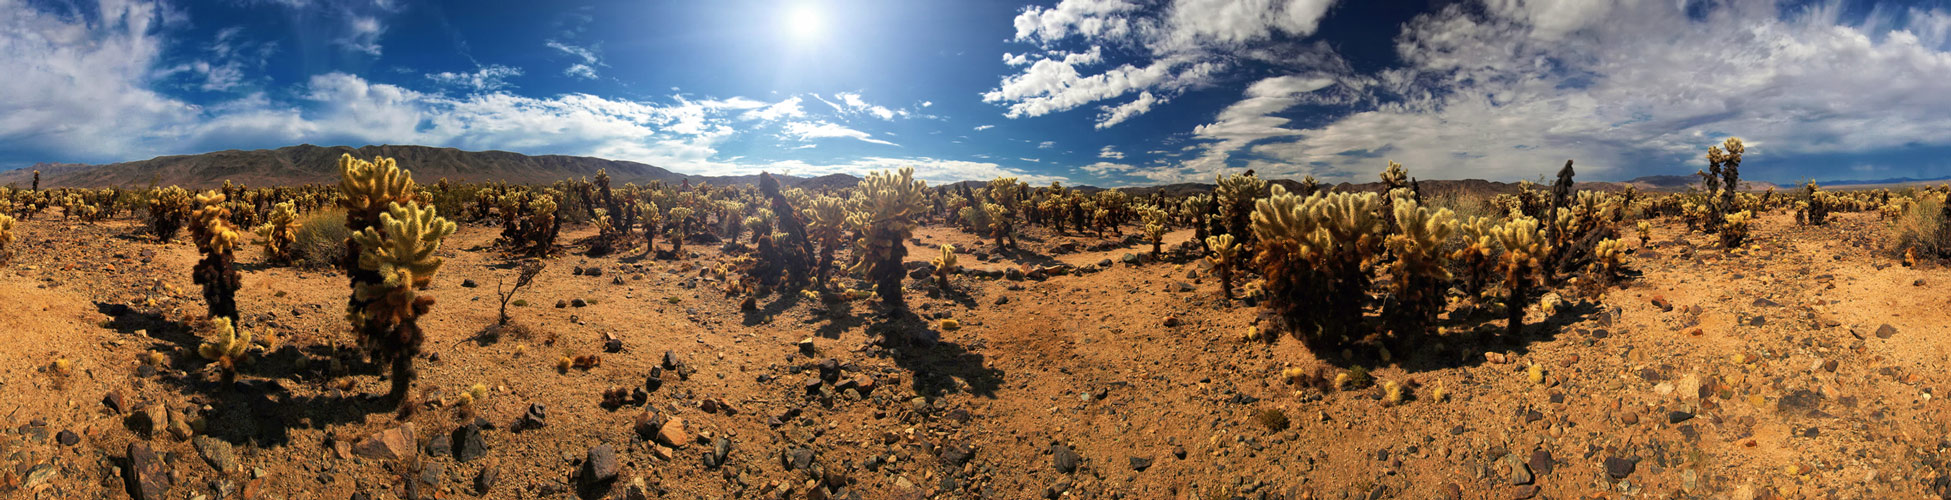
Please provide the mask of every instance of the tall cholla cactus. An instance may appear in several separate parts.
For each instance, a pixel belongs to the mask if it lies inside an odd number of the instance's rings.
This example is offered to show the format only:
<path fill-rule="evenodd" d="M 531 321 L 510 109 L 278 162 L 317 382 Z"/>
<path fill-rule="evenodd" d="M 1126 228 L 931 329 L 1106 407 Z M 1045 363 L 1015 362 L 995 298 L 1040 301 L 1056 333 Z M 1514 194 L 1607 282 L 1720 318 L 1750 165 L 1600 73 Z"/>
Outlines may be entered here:
<path fill-rule="evenodd" d="M 235 323 L 239 318 L 234 292 L 240 287 L 240 279 L 234 268 L 234 250 L 240 234 L 229 222 L 230 211 L 224 207 L 225 195 L 214 191 L 195 196 L 197 207 L 191 214 L 191 236 L 203 257 L 193 268 L 193 281 L 202 287 L 202 292 L 208 306 L 208 318 L 226 318 Z"/>
<path fill-rule="evenodd" d="M 1213 264 L 1224 298 L 1230 301 L 1234 298 L 1232 287 L 1232 271 L 1238 264 L 1240 245 L 1235 243 L 1235 239 L 1230 233 L 1207 237 L 1206 244 L 1211 254 L 1207 259 Z"/>
<path fill-rule="evenodd" d="M 349 312 L 348 319 L 365 334 L 364 339 L 382 361 L 390 359 L 393 365 L 393 396 L 404 396 L 415 375 L 411 365 L 412 358 L 419 353 L 424 334 L 417 325 L 417 319 L 428 311 L 435 299 L 417 295 L 415 291 L 426 287 L 440 268 L 443 259 L 433 256 L 445 238 L 456 230 L 456 225 L 438 216 L 435 208 L 410 201 L 405 205 L 391 204 L 387 213 L 381 215 L 379 225 L 354 234 L 352 238 L 362 250 L 358 260 L 359 269 L 383 276 L 383 282 L 363 283 L 355 290 L 355 298 L 368 304 L 363 310 Z"/>
<path fill-rule="evenodd" d="M 1407 196 L 1394 199 L 1393 215 L 1399 231 L 1389 236 L 1384 244 L 1394 258 L 1387 268 L 1391 277 L 1396 309 L 1387 314 L 1396 325 L 1397 334 L 1416 333 L 1436 318 L 1445 305 L 1445 293 L 1451 274 L 1445 266 L 1443 247 L 1457 227 L 1452 210 L 1446 209 L 1430 210 Z"/>
<path fill-rule="evenodd" d="M 1216 177 L 1216 184 L 1214 193 L 1218 214 L 1224 225 L 1224 232 L 1234 235 L 1237 242 L 1248 247 L 1254 244 L 1254 235 L 1251 231 L 1251 214 L 1254 213 L 1256 200 L 1269 196 L 1269 184 L 1255 176 L 1250 172 L 1220 177 Z"/>
<path fill-rule="evenodd" d="M 1651 225 L 1649 221 L 1639 221 L 1636 225 L 1636 229 L 1639 240 L 1642 247 L 1646 246 L 1650 239 Z"/>
<path fill-rule="evenodd" d="M 646 243 L 643 255 L 647 256 L 655 253 L 657 231 L 662 217 L 655 203 L 647 201 L 637 201 L 635 204 L 636 210 L 640 215 L 640 223 L 644 232 Z"/>
<path fill-rule="evenodd" d="M 1023 187 L 1014 176 L 990 180 L 986 191 L 993 203 L 984 205 L 984 210 L 989 212 L 990 224 L 990 231 L 998 246 L 1012 248 L 1016 247 L 1015 230 L 1015 218 L 1020 215 L 1020 197 L 1023 191 Z"/>
<path fill-rule="evenodd" d="M 808 239 L 819 246 L 815 278 L 823 284 L 828 282 L 828 275 L 832 265 L 835 250 L 843 241 L 847 227 L 847 206 L 844 200 L 831 196 L 820 196 L 810 200 L 801 213 L 808 224 Z"/>
<path fill-rule="evenodd" d="M 1497 257 L 1497 242 L 1493 233 L 1494 225 L 1489 217 L 1473 217 L 1468 221 L 1459 225 L 1462 246 L 1451 254 L 1451 259 L 1459 263 L 1464 272 L 1462 281 L 1465 294 L 1470 298 L 1480 300 L 1498 266 Z"/>
<path fill-rule="evenodd" d="M 404 399 L 414 376 L 411 359 L 418 354 L 423 337 L 416 320 L 430 308 L 432 297 L 416 297 L 414 291 L 430 282 L 441 261 L 432 255 L 444 237 L 453 232 L 456 226 L 438 217 L 433 207 L 423 207 L 414 199 L 417 191 L 410 172 L 398 167 L 393 159 L 380 157 L 373 163 L 346 155 L 339 160 L 341 204 L 347 211 L 348 252 L 343 263 L 349 274 L 352 293 L 347 305 L 347 318 L 357 333 L 361 343 L 376 360 L 392 363 L 392 398 Z"/>
<path fill-rule="evenodd" d="M 1507 334 L 1515 338 L 1522 333 L 1524 310 L 1529 301 L 1530 290 L 1537 285 L 1537 273 L 1550 247 L 1546 242 L 1547 237 L 1536 220 L 1528 217 L 1512 218 L 1491 232 L 1505 249 L 1502 262 L 1506 285 L 1510 295 L 1506 303 L 1508 323 Z"/>
<path fill-rule="evenodd" d="M 959 268 L 954 245 L 944 244 L 940 246 L 940 255 L 933 262 L 934 268 L 933 275 L 937 281 L 937 288 L 946 291 L 949 287 L 948 277 L 958 272 Z"/>
<path fill-rule="evenodd" d="M 1144 233 L 1146 237 L 1152 244 L 1152 255 L 1156 256 L 1160 254 L 1162 241 L 1168 229 L 1169 216 L 1166 211 L 1150 204 L 1140 206 L 1137 210 L 1142 215 L 1144 224 Z"/>
<path fill-rule="evenodd" d="M 924 193 L 926 182 L 914 180 L 912 167 L 903 167 L 897 174 L 884 171 L 873 173 L 860 183 L 854 199 L 855 209 L 849 216 L 849 225 L 856 228 L 855 252 L 858 262 L 849 272 L 865 272 L 871 281 L 876 282 L 876 294 L 892 309 L 905 309 L 906 305 L 901 294 L 900 283 L 903 274 L 902 261 L 906 254 L 906 241 L 911 235 L 915 225 L 912 218 L 926 208 Z"/>
<path fill-rule="evenodd" d="M 14 252 L 13 243 L 15 236 L 13 231 L 15 224 L 15 218 L 0 212 L 0 266 L 9 263 Z"/>
<path fill-rule="evenodd" d="M 1383 197 L 1375 193 L 1335 193 L 1302 197 L 1275 186 L 1270 197 L 1256 202 L 1252 229 L 1261 244 L 1254 261 L 1265 277 L 1268 305 L 1289 328 L 1307 327 L 1314 334 L 1333 334 L 1345 337 L 1360 326 L 1373 266 L 1381 254 L 1383 239 Z"/>
<path fill-rule="evenodd" d="M 267 223 L 258 227 L 254 231 L 260 238 L 258 242 L 264 249 L 268 260 L 275 263 L 289 263 L 295 259 L 297 233 L 301 225 L 294 205 L 290 200 L 276 204 Z"/>
<path fill-rule="evenodd" d="M 692 209 L 684 206 L 678 206 L 670 209 L 668 213 L 669 223 L 666 224 L 674 254 L 677 258 L 681 259 L 685 256 L 682 249 L 688 226 L 687 221 L 694 213 Z"/>
<path fill-rule="evenodd" d="M 236 364 L 240 362 L 250 345 L 252 336 L 240 328 L 229 317 L 217 317 L 207 319 L 198 325 L 197 335 L 206 341 L 199 346 L 198 353 L 205 359 L 216 363 L 221 370 L 223 383 L 227 384 L 234 381 Z"/>

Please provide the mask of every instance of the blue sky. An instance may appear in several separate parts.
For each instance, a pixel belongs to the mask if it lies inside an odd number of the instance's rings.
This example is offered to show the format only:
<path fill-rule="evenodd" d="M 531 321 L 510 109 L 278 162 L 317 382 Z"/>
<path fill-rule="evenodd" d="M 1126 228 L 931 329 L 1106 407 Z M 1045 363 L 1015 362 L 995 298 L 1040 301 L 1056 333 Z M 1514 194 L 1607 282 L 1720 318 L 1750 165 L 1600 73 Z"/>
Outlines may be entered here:
<path fill-rule="evenodd" d="M 99 163 L 226 149 L 272 148 L 295 144 L 413 144 L 634 160 L 688 173 L 855 173 L 909 165 L 934 181 L 1002 177 L 1109 186 L 1209 180 L 1215 174 L 1252 168 L 1267 176 L 1367 181 L 1393 159 L 1421 178 L 1533 179 L 1571 157 L 1585 180 L 1694 172 L 1705 147 L 1733 134 L 1750 144 L 1743 177 L 1766 181 L 1951 176 L 1951 10 L 1944 2 L 1608 1 L 1067 0 L 1035 2 L 849 1 L 412 2 L 405 0 L 66 1 L 0 0 L 0 169 L 53 161 Z"/>

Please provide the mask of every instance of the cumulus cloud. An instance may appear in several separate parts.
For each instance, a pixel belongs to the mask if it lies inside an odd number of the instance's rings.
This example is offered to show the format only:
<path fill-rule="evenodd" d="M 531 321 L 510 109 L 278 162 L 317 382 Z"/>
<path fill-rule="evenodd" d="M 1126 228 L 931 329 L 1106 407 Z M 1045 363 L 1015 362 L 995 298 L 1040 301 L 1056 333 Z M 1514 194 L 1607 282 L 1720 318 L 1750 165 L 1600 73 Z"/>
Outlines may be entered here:
<path fill-rule="evenodd" d="M 1655 0 L 1619 2 L 1559 2 L 1499 0 L 1476 6 L 1456 5 L 1412 19 L 1395 39 L 1404 66 L 1369 75 L 1291 75 L 1261 80 L 1211 122 L 1193 128 L 1201 150 L 1192 162 L 1138 173 L 1158 181 L 1209 179 L 1216 170 L 1248 166 L 1272 175 L 1368 178 L 1387 158 L 1402 162 L 1420 177 L 1524 179 L 1575 158 L 1582 176 L 1625 177 L 1628 168 L 1650 164 L 1698 164 L 1702 149 L 1730 134 L 1748 140 L 1750 157 L 1860 152 L 1918 144 L 1945 145 L 1942 131 L 1951 129 L 1951 55 L 1943 43 L 1948 24 L 1942 10 L 1893 10 L 1851 19 L 1835 3 L 1789 8 L 1764 0 L 1689 5 Z M 1293 127 L 1285 116 L 1303 103 L 1345 103 L 1352 92 L 1376 101 L 1311 127 Z"/>
<path fill-rule="evenodd" d="M 797 160 L 785 161 L 739 167 L 736 173 L 749 174 L 761 171 L 782 172 L 794 175 L 813 176 L 833 174 L 846 174 L 863 176 L 876 171 L 895 170 L 905 167 L 913 167 L 917 178 L 936 185 L 969 180 L 986 180 L 1002 177 L 1017 177 L 1019 181 L 1035 184 L 1046 184 L 1052 182 L 1070 182 L 1069 178 L 1056 175 L 1035 174 L 1019 169 L 1004 167 L 995 163 L 940 159 L 931 157 L 894 158 L 889 157 L 867 157 L 851 161 L 823 164 L 812 164 Z"/>
<path fill-rule="evenodd" d="M 1123 159 L 1125 154 L 1116 150 L 1114 146 L 1106 145 L 1101 148 L 1098 157 L 1104 159 Z"/>
<path fill-rule="evenodd" d="M 1115 126 L 1188 89 L 1211 84 L 1217 75 L 1235 66 L 1240 57 L 1285 57 L 1279 47 L 1314 33 L 1333 0 L 1174 0 L 1158 5 L 1117 0 L 1065 0 L 1052 7 L 1030 6 L 1014 19 L 1015 41 L 1037 45 L 1035 52 L 1003 54 L 1008 66 L 1024 68 L 1004 78 L 998 87 L 982 94 L 984 102 L 1005 105 L 1007 118 L 1036 117 L 1133 94 L 1132 100 L 1101 106 L 1095 123 L 1099 129 Z M 1139 63 L 1100 68 L 1106 46 L 1141 54 Z M 1084 50 L 1066 50 L 1064 46 L 1083 46 Z"/>
<path fill-rule="evenodd" d="M 774 121 L 786 118 L 802 118 L 806 116 L 806 112 L 800 107 L 801 97 L 793 96 L 773 104 L 741 114 L 741 119 L 752 120 Z"/>

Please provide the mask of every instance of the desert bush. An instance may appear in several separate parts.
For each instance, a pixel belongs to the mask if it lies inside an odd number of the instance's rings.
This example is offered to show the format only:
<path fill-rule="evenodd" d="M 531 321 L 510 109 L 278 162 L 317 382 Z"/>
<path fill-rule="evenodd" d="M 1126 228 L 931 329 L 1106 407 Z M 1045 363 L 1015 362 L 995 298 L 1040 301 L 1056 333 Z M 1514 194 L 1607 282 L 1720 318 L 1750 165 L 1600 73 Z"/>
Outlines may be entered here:
<path fill-rule="evenodd" d="M 1891 237 L 1897 250 L 1942 258 L 1951 258 L 1951 205 L 1947 205 L 1945 197 L 1927 193 L 1916 198 L 1915 202 L 1907 205 L 1891 224 Z"/>
<path fill-rule="evenodd" d="M 858 236 L 855 243 L 856 264 L 849 272 L 864 272 L 876 286 L 875 292 L 888 307 L 895 309 L 906 309 L 899 282 L 903 276 L 902 261 L 906 254 L 906 242 L 911 236 L 915 225 L 911 217 L 925 209 L 923 194 L 927 183 L 913 179 L 913 169 L 905 166 L 896 173 L 884 171 L 872 173 L 859 184 L 854 196 L 854 208 L 848 220 Z"/>
<path fill-rule="evenodd" d="M 350 235 L 345 226 L 345 212 L 338 210 L 325 210 L 308 213 L 298 220 L 294 236 L 292 252 L 297 259 L 292 262 L 310 268 L 320 268 L 334 266 L 342 262 L 346 251 L 345 242 Z"/>
<path fill-rule="evenodd" d="M 507 312 L 507 308 L 518 291 L 531 284 L 536 277 L 542 272 L 547 265 L 538 260 L 529 260 L 522 263 L 514 284 L 504 289 L 502 283 L 498 282 L 496 292 L 499 299 L 499 309 L 497 324 L 504 326 L 508 324 L 511 319 Z"/>

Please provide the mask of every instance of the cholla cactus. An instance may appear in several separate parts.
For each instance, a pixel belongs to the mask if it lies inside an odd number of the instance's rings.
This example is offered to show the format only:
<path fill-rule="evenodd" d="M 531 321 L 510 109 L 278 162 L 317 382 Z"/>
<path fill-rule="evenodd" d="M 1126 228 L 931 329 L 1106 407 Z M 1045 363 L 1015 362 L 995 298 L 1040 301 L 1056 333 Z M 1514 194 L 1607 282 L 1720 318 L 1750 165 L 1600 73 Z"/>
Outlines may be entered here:
<path fill-rule="evenodd" d="M 418 296 L 415 291 L 426 287 L 440 268 L 443 260 L 433 255 L 446 237 L 455 231 L 456 224 L 439 217 L 435 208 L 420 206 L 418 202 L 409 201 L 406 205 L 391 204 L 388 211 L 380 216 L 379 225 L 354 234 L 351 238 L 362 251 L 358 258 L 359 269 L 381 276 L 383 281 L 359 284 L 355 291 L 355 298 L 365 303 L 365 308 L 348 311 L 348 319 L 362 334 L 362 342 L 382 360 L 393 362 L 393 397 L 404 396 L 413 379 L 412 358 L 419 353 L 424 334 L 417 325 L 417 319 L 428 311 L 435 299 L 428 296 Z"/>
<path fill-rule="evenodd" d="M 152 189 L 149 194 L 148 207 L 149 216 L 147 224 L 160 241 L 169 241 L 175 237 L 187 221 L 192 207 L 192 200 L 188 191 L 176 186 Z"/>
<path fill-rule="evenodd" d="M 1394 200 L 1393 214 L 1399 231 L 1387 237 L 1385 245 L 1395 259 L 1386 267 L 1393 278 L 1391 285 L 1397 310 L 1388 315 L 1397 326 L 1397 334 L 1417 333 L 1440 313 L 1445 303 L 1445 293 L 1451 274 L 1445 266 L 1443 248 L 1458 225 L 1450 209 L 1429 210 L 1405 195 Z"/>
<path fill-rule="evenodd" d="M 657 230 L 662 217 L 655 203 L 647 201 L 637 201 L 634 208 L 640 215 L 640 222 L 645 236 L 646 244 L 643 255 L 652 255 L 655 251 Z"/>
<path fill-rule="evenodd" d="M 682 247 L 687 234 L 688 220 L 694 213 L 692 209 L 684 206 L 677 206 L 670 209 L 668 213 L 669 222 L 667 225 L 674 256 L 681 259 L 684 255 Z"/>
<path fill-rule="evenodd" d="M 948 278 L 959 271 L 955 247 L 944 243 L 940 248 L 940 256 L 933 260 L 934 269 L 933 274 L 937 281 L 937 288 L 944 290 L 949 288 Z"/>
<path fill-rule="evenodd" d="M 1451 259 L 1458 262 L 1465 273 L 1462 281 L 1465 294 L 1474 299 L 1481 299 L 1483 293 L 1488 287 L 1491 277 L 1498 268 L 1497 254 L 1498 244 L 1493 233 L 1494 225 L 1489 217 L 1473 217 L 1468 221 L 1459 225 L 1462 246 L 1451 254 Z"/>
<path fill-rule="evenodd" d="M 1724 248 L 1738 248 L 1744 243 L 1748 236 L 1750 223 L 1752 219 L 1752 213 L 1748 211 L 1742 211 L 1727 215 L 1723 221 L 1720 233 L 1720 238 Z"/>
<path fill-rule="evenodd" d="M 1615 239 L 1608 238 L 1600 241 L 1594 248 L 1593 255 L 1594 259 L 1589 268 L 1589 274 L 1596 276 L 1601 283 L 1608 283 L 1618 280 L 1625 252 L 1625 244 Z"/>
<path fill-rule="evenodd" d="M 915 227 L 912 218 L 927 208 L 923 195 L 927 183 L 913 179 L 913 169 L 905 166 L 896 173 L 884 171 L 871 174 L 859 184 L 854 201 L 855 208 L 849 216 L 849 223 L 859 236 L 855 243 L 856 264 L 849 272 L 865 272 L 871 281 L 876 282 L 876 294 L 892 309 L 905 309 L 905 303 L 901 294 L 900 283 L 903 274 L 902 261 L 906 254 L 906 242 Z"/>
<path fill-rule="evenodd" d="M 295 261 L 297 232 L 301 226 L 293 202 L 286 201 L 276 204 L 267 223 L 253 230 L 259 237 L 258 243 L 263 247 L 268 260 L 275 263 L 287 263 Z"/>
<path fill-rule="evenodd" d="M 1162 241 L 1168 229 L 1169 217 L 1165 210 L 1161 209 L 1155 205 L 1141 205 L 1138 209 L 1143 218 L 1145 236 L 1152 244 L 1152 253 L 1155 257 L 1160 254 Z"/>
<path fill-rule="evenodd" d="M 1647 221 L 1639 221 L 1636 225 L 1637 234 L 1640 242 L 1640 246 L 1643 247 L 1647 245 L 1650 238 L 1651 224 Z"/>
<path fill-rule="evenodd" d="M 1797 221 L 1809 225 L 1825 225 L 1829 214 L 1840 202 L 1831 193 L 1821 190 L 1815 182 L 1810 181 L 1805 184 L 1803 199 L 1798 205 Z"/>
<path fill-rule="evenodd" d="M 251 343 L 251 335 L 240 328 L 229 317 L 213 317 L 198 324 L 197 335 L 206 341 L 199 346 L 198 352 L 205 359 L 215 362 L 221 370 L 223 382 L 227 384 L 234 380 L 236 364 L 241 361 Z"/>
<path fill-rule="evenodd" d="M 1221 288 L 1223 297 L 1229 301 L 1234 298 L 1232 287 L 1232 272 L 1238 262 L 1240 246 L 1235 243 L 1235 238 L 1230 233 L 1207 237 L 1206 244 L 1212 254 L 1206 258 L 1213 264 Z"/>
<path fill-rule="evenodd" d="M 987 208 L 989 204 L 982 204 L 963 207 L 958 210 L 958 218 L 965 226 L 969 230 L 975 233 L 979 244 L 986 235 L 994 233 L 991 228 L 994 213 Z"/>
<path fill-rule="evenodd" d="M 993 203 L 984 205 L 984 210 L 989 212 L 990 224 L 990 231 L 999 246 L 1012 248 L 1016 246 L 1014 219 L 1020 214 L 1020 197 L 1023 192 L 1023 187 L 1015 177 L 1003 177 L 990 181 L 986 190 Z"/>
<path fill-rule="evenodd" d="M 815 278 L 822 283 L 826 283 L 831 269 L 835 251 L 842 242 L 847 228 L 847 207 L 844 200 L 830 196 L 821 196 L 810 200 L 802 210 L 802 214 L 808 222 L 808 239 L 819 246 Z"/>
<path fill-rule="evenodd" d="M 1521 335 L 1525 307 L 1528 303 L 1531 290 L 1537 283 L 1536 273 L 1550 248 L 1546 241 L 1546 236 L 1536 220 L 1528 217 L 1520 217 L 1509 220 L 1491 232 L 1504 248 L 1502 265 L 1505 275 L 1505 283 L 1511 294 L 1506 302 L 1508 324 L 1506 333 L 1514 337 Z"/>
<path fill-rule="evenodd" d="M 1252 228 L 1260 244 L 1254 260 L 1265 279 L 1269 306 L 1290 329 L 1308 328 L 1312 334 L 1335 334 L 1345 337 L 1360 326 L 1373 266 L 1382 253 L 1384 222 L 1379 212 L 1384 209 L 1383 197 L 1375 193 L 1331 193 L 1300 197 L 1275 186 L 1270 197 L 1256 202 Z"/>
<path fill-rule="evenodd" d="M 1255 210 L 1256 200 L 1269 196 L 1269 184 L 1255 176 L 1250 172 L 1228 176 L 1216 177 L 1214 193 L 1218 214 L 1225 224 L 1224 228 L 1226 233 L 1234 235 L 1240 244 L 1250 247 L 1253 243 L 1255 235 L 1251 231 L 1251 215 Z"/>
<path fill-rule="evenodd" d="M 192 212 L 191 235 L 203 257 L 193 268 L 193 281 L 202 287 L 202 292 L 209 308 L 208 315 L 212 318 L 223 317 L 235 322 L 239 317 L 234 293 L 240 286 L 240 280 L 234 268 L 234 249 L 240 234 L 228 220 L 230 213 L 224 206 L 225 195 L 212 191 L 196 196 L 197 209 Z"/>
<path fill-rule="evenodd" d="M 13 243 L 15 239 L 15 235 L 13 230 L 16 222 L 14 218 L 4 213 L 0 213 L 0 266 L 9 262 L 14 252 Z"/>

